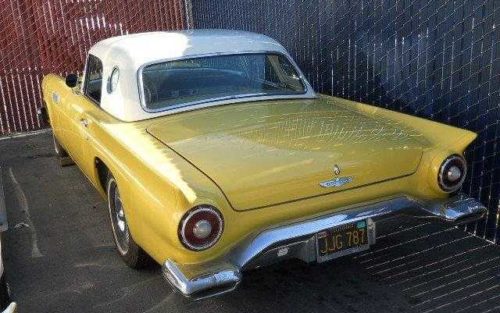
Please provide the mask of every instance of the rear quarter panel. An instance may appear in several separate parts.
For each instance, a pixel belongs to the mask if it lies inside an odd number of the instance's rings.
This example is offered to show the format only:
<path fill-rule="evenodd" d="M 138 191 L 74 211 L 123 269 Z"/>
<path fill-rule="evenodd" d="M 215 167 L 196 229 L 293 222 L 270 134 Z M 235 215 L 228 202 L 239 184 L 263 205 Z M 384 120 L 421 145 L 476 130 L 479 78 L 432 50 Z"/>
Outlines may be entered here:
<path fill-rule="evenodd" d="M 134 239 L 158 262 L 164 262 L 167 257 L 179 260 L 188 257 L 190 253 L 200 258 L 200 254 L 189 251 L 180 244 L 177 232 L 179 223 L 183 215 L 194 206 L 201 204 L 210 204 L 223 209 L 225 199 L 218 189 L 214 187 L 211 181 L 179 156 L 147 134 L 140 124 L 130 123 L 125 123 L 118 121 L 103 121 L 102 112 L 92 112 L 89 116 L 92 125 L 89 154 L 89 161 L 98 158 L 103 161 L 115 177 L 121 192 L 128 221 Z M 97 169 L 90 176 L 94 183 L 98 181 Z M 207 251 L 202 257 L 208 257 L 216 251 Z M 101 186 L 96 183 L 102 195 L 105 196 Z"/>
<path fill-rule="evenodd" d="M 476 138 L 477 134 L 471 131 L 459 128 L 425 119 L 369 105 L 344 99 L 336 98 L 339 104 L 351 109 L 356 110 L 372 117 L 382 119 L 389 119 L 396 122 L 402 123 L 420 132 L 431 144 L 424 153 L 419 168 L 416 173 L 417 181 L 415 188 L 417 188 L 417 194 L 425 198 L 446 198 L 449 194 L 442 191 L 438 184 L 436 173 L 438 173 L 440 167 L 444 159 L 453 154 L 464 155 L 464 151 Z"/>

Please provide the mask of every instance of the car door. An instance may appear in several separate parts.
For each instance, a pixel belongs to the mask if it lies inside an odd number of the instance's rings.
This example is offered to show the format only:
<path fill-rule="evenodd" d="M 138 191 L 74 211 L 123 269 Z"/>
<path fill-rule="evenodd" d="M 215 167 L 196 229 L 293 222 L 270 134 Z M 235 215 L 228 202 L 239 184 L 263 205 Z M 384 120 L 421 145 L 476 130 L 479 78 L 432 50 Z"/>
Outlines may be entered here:
<path fill-rule="evenodd" d="M 67 136 L 69 127 L 68 124 L 70 123 L 67 111 L 69 107 L 69 102 L 74 100 L 73 93 L 79 93 L 78 87 L 71 88 L 65 85 L 63 86 L 57 85 L 61 87 L 56 88 L 52 86 L 48 87 L 43 86 L 44 90 L 44 99 L 50 118 L 50 126 L 55 137 L 58 141 L 67 150 L 69 150 L 67 143 L 68 143 Z"/>
<path fill-rule="evenodd" d="M 67 102 L 68 106 L 66 112 L 68 117 L 67 148 L 73 160 L 78 164 L 85 174 L 89 174 L 83 166 L 87 164 L 86 159 L 87 155 L 85 151 L 89 137 L 88 133 L 88 129 L 91 125 L 86 113 L 91 109 L 99 106 L 101 100 L 102 80 L 103 68 L 101 60 L 93 55 L 89 55 L 87 62 L 83 84 L 82 93 L 71 95 Z"/>

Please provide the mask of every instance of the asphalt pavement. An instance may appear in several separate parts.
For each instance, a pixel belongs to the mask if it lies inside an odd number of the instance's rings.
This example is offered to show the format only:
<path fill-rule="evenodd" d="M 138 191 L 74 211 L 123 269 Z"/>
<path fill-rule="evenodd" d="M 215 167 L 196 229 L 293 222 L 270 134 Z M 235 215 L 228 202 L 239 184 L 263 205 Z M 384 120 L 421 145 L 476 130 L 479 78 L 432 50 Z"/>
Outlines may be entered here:
<path fill-rule="evenodd" d="M 13 298 L 19 304 L 19 313 L 46 312 L 248 312 L 426 312 L 500 312 L 500 248 L 455 228 L 449 228 L 423 221 L 409 221 L 399 230 L 377 239 L 377 243 L 370 251 L 320 264 L 307 265 L 295 260 L 244 273 L 242 284 L 236 291 L 219 297 L 198 301 L 192 301 L 174 293 L 161 276 L 159 265 L 152 265 L 145 270 L 135 271 L 125 266 L 114 250 L 105 204 L 77 167 L 60 167 L 52 148 L 51 134 L 47 132 L 39 135 L 0 140 L 0 166 L 2 170 L 8 218 L 10 227 L 5 236 L 4 252 L 7 275 Z"/>

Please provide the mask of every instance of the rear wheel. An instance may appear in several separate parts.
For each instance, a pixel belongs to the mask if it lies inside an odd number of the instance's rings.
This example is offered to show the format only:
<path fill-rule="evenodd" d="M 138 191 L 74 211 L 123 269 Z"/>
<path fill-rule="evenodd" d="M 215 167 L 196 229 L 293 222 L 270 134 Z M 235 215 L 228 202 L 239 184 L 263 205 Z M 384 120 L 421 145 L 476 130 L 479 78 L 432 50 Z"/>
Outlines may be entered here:
<path fill-rule="evenodd" d="M 66 166 L 73 165 L 74 163 L 70 156 L 69 156 L 67 152 L 61 145 L 53 133 L 53 138 L 54 150 L 60 161 L 61 166 Z"/>
<path fill-rule="evenodd" d="M 119 254 L 123 260 L 129 267 L 137 269 L 146 266 L 149 262 L 148 256 L 134 241 L 130 233 L 118 186 L 114 177 L 110 174 L 108 177 L 106 187 L 108 202 L 108 206 L 111 225 L 113 235 L 116 248 Z"/>
<path fill-rule="evenodd" d="M 66 151 L 60 144 L 56 138 L 54 134 L 53 133 L 53 138 L 54 150 L 57 156 L 62 158 L 64 157 L 68 157 L 68 155 Z"/>

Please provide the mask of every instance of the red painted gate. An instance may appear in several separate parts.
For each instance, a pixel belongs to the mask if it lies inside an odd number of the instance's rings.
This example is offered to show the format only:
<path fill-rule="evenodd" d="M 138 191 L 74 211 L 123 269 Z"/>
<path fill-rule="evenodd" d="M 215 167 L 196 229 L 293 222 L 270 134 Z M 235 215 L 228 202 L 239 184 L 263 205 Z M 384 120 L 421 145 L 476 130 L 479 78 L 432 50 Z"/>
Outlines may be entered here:
<path fill-rule="evenodd" d="M 43 126 L 36 116 L 36 110 L 41 104 L 40 83 L 43 75 L 51 72 L 65 74 L 82 70 L 86 53 L 93 43 L 107 37 L 129 33 L 157 30 L 168 30 L 185 28 L 185 14 L 184 1 L 180 0 L 0 0 L 0 135 L 39 129 Z"/>

